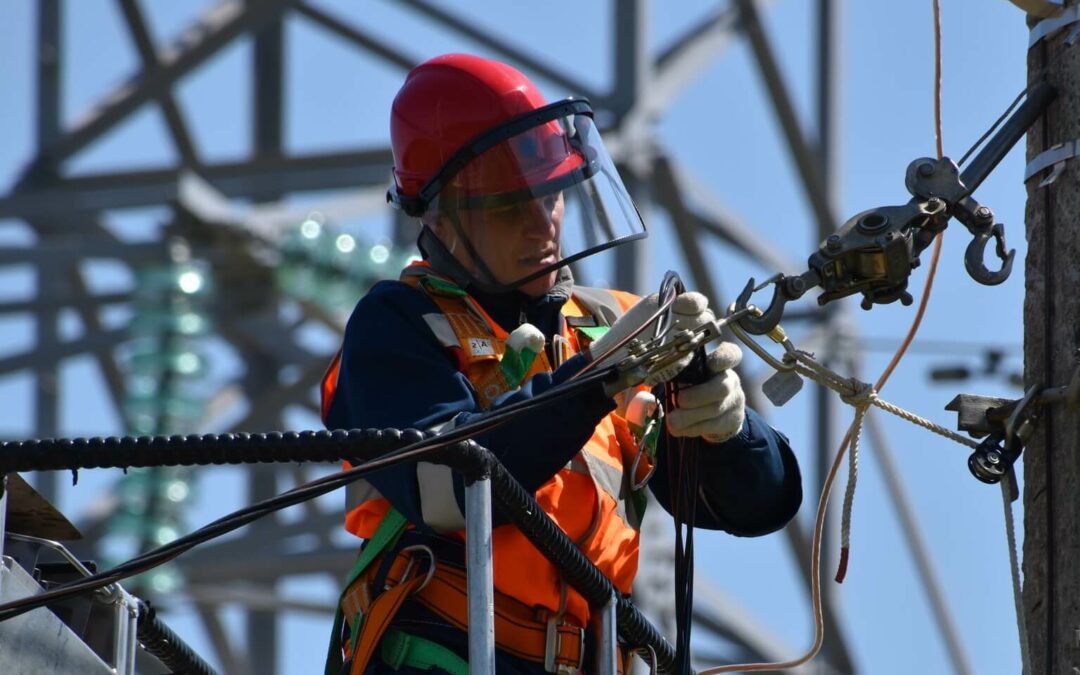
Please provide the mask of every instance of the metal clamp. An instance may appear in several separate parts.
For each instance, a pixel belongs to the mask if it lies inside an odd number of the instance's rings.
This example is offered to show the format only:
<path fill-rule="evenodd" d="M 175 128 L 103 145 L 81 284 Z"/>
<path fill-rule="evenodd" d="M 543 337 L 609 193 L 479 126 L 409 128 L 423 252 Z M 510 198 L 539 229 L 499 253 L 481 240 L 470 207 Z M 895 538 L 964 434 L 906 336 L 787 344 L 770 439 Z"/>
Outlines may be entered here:
<path fill-rule="evenodd" d="M 1080 154 L 1080 139 L 1076 139 L 1057 144 L 1037 155 L 1026 167 L 1024 181 L 1026 182 L 1048 168 L 1053 167 L 1050 173 L 1038 184 L 1038 188 L 1045 187 L 1055 182 L 1064 170 L 1066 162 Z"/>
<path fill-rule="evenodd" d="M 58 554 L 80 574 L 84 577 L 89 577 L 94 574 L 61 543 L 57 541 L 13 532 L 6 532 L 5 537 L 12 540 L 32 544 L 51 549 Z M 118 584 L 109 584 L 94 591 L 106 602 L 110 602 L 118 598 L 119 588 Z"/>
<path fill-rule="evenodd" d="M 399 555 L 405 553 L 413 551 L 423 551 L 428 555 L 430 564 L 423 582 L 411 594 L 416 594 L 423 590 L 431 581 L 437 569 L 437 565 L 435 556 L 431 548 L 425 545 L 419 544 L 405 547 L 399 551 Z M 408 579 L 416 559 L 410 555 L 399 583 L 404 584 Z"/>
<path fill-rule="evenodd" d="M 1012 3 L 1022 9 L 1030 15 L 1042 17 L 1050 17 L 1055 16 L 1061 12 L 1064 8 L 1064 0 L 1011 0 Z"/>
<path fill-rule="evenodd" d="M 1042 388 L 1041 384 L 1029 387 L 1022 399 L 1016 403 L 1002 427 L 987 436 L 976 448 L 968 460 L 968 466 L 973 476 L 984 483 L 995 484 L 1008 477 L 1011 484 L 1013 465 L 1020 456 L 1029 437 L 1033 431 L 1036 409 L 1033 403 L 1038 400 Z"/>

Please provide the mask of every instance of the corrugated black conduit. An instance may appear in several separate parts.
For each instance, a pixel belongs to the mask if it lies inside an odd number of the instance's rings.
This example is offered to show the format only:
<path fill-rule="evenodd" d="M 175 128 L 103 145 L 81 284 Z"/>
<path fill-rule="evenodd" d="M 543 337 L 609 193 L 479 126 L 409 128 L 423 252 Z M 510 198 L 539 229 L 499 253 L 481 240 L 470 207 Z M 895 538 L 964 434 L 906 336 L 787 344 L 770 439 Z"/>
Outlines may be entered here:
<path fill-rule="evenodd" d="M 108 468 L 284 462 L 332 462 L 348 459 L 355 463 L 373 459 L 426 438 L 416 430 L 350 430 L 220 434 L 28 440 L 0 443 L 0 474 L 15 471 Z M 671 672 L 675 661 L 672 647 L 627 598 L 620 597 L 606 577 L 584 555 L 494 457 L 491 452 L 470 441 L 460 441 L 424 459 L 448 464 L 470 481 L 490 477 L 493 502 L 563 574 L 569 584 L 594 606 L 603 606 L 614 592 L 617 599 L 617 621 L 620 635 L 647 659 L 649 645 L 656 653 L 659 672 Z"/>
<path fill-rule="evenodd" d="M 137 638 L 146 650 L 158 659 L 176 675 L 217 675 L 216 671 L 208 664 L 188 645 L 157 617 L 154 608 L 148 603 L 140 599 L 138 603 Z"/>

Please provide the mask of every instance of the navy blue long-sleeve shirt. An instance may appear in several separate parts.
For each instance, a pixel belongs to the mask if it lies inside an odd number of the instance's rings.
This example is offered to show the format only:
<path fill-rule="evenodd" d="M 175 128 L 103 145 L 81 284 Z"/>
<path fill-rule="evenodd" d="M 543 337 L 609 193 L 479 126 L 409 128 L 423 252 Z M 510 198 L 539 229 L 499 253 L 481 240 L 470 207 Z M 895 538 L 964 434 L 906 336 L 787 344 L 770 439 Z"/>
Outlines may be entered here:
<path fill-rule="evenodd" d="M 424 314 L 440 312 L 435 303 L 422 292 L 400 282 L 381 282 L 357 304 L 346 330 L 337 390 L 327 416 L 328 428 L 432 428 L 448 422 L 459 425 L 483 416 L 473 387 L 422 319 Z M 802 496 L 798 465 L 786 439 L 749 408 L 742 428 L 736 436 L 720 445 L 699 441 L 699 475 L 701 480 L 696 517 L 696 526 L 744 536 L 761 535 L 781 528 L 797 512 Z M 616 407 L 599 386 L 515 417 L 505 424 L 476 436 L 475 440 L 492 451 L 526 490 L 535 491 L 571 460 L 589 438 L 598 422 Z M 560 310 L 569 289 L 557 289 L 538 300 L 516 293 L 494 296 L 472 293 L 488 313 L 508 332 L 525 322 L 538 326 L 548 340 L 561 328 Z M 414 465 L 400 465 L 372 474 L 368 480 L 411 522 L 425 530 L 421 491 Z M 579 354 L 549 374 L 539 374 L 493 403 L 492 410 L 542 393 L 580 371 L 586 360 Z M 671 512 L 667 442 L 662 442 L 651 489 L 660 504 Z M 454 493 L 459 506 L 463 510 L 463 487 L 460 477 L 455 478 Z"/>

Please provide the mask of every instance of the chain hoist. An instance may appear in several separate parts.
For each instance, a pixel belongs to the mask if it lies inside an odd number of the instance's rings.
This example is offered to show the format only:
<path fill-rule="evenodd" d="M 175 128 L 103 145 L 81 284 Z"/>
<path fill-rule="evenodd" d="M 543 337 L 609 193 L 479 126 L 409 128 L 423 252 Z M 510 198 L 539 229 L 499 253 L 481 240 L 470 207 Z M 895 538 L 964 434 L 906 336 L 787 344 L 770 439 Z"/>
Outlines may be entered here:
<path fill-rule="evenodd" d="M 876 207 L 857 214 L 826 239 L 808 259 L 808 271 L 798 275 L 777 274 L 758 286 L 752 278 L 735 301 L 737 311 L 749 307 L 752 294 L 769 286 L 775 286 L 768 308 L 739 318 L 739 324 L 746 332 L 764 336 L 780 323 L 786 303 L 799 298 L 815 287 L 820 287 L 819 306 L 861 292 L 863 309 L 899 301 L 906 305 L 913 301 L 907 289 L 910 272 L 920 265 L 920 255 L 955 217 L 974 236 L 965 252 L 965 266 L 971 278 L 983 285 L 997 285 L 1009 278 L 1016 251 L 1006 248 L 1003 224 L 996 223 L 992 209 L 975 201 L 972 194 L 1058 95 L 1052 86 L 1042 81 L 1031 88 L 1024 103 L 1017 108 L 962 172 L 952 159 L 918 158 L 908 165 L 904 184 L 912 197 L 905 205 Z M 990 270 L 985 263 L 986 249 L 992 240 L 999 267 Z"/>

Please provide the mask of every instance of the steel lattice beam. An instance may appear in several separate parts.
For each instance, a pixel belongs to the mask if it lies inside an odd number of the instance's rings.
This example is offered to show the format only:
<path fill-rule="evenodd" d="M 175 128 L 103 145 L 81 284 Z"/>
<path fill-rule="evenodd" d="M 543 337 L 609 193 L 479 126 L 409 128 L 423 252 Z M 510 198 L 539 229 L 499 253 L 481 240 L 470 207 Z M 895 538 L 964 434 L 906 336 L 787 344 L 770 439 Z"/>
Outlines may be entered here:
<path fill-rule="evenodd" d="M 33 313 L 42 329 L 40 343 L 33 351 L 0 358 L 0 374 L 33 369 L 44 383 L 55 379 L 56 363 L 86 353 L 97 355 L 113 397 L 119 400 L 121 384 L 112 349 L 127 336 L 123 330 L 106 328 L 99 313 L 103 306 L 126 301 L 127 292 L 91 294 L 76 265 L 85 258 L 107 257 L 133 265 L 162 254 L 162 242 L 128 243 L 103 238 L 99 216 L 114 209 L 168 204 L 209 232 L 245 226 L 256 240 L 263 234 L 254 215 L 223 223 L 185 203 L 184 178 L 191 170 L 219 193 L 220 200 L 272 201 L 301 192 L 365 188 L 378 192 L 387 182 L 392 155 L 386 146 L 294 156 L 282 151 L 285 84 L 282 76 L 286 53 L 280 22 L 287 11 L 345 41 L 367 57 L 405 70 L 418 60 L 376 26 L 356 24 L 302 0 L 227 0 L 209 10 L 179 42 L 164 48 L 153 45 L 138 0 L 116 0 L 142 68 L 69 129 L 60 128 L 62 28 L 60 0 L 39 0 L 38 153 L 13 192 L 0 197 L 0 218 L 26 219 L 40 236 L 39 248 L 0 248 L 0 265 L 61 265 L 71 272 L 37 299 L 0 304 L 0 314 Z M 655 123 L 739 35 L 747 37 L 814 218 L 813 239 L 835 227 L 838 57 L 840 0 L 818 0 L 818 137 L 805 133 L 757 13 L 763 1 L 739 0 L 719 5 L 662 49 L 650 55 L 647 37 L 648 0 L 611 2 L 611 55 L 614 77 L 609 89 L 599 90 L 506 39 L 429 0 L 406 0 L 404 6 L 436 27 L 470 41 L 567 92 L 591 98 L 600 110 L 622 171 L 646 218 L 653 202 L 670 214 L 697 286 L 719 297 L 718 281 L 696 245 L 706 233 L 770 270 L 791 271 L 799 268 L 734 215 L 655 137 Z M 273 620 L 245 636 L 247 644 L 232 644 L 200 583 L 244 579 L 265 584 L 235 601 L 261 611 L 278 607 L 268 600 L 274 582 L 300 573 L 343 571 L 355 552 L 320 535 L 317 546 L 298 552 L 267 545 L 312 528 L 322 534 L 340 526 L 334 513 L 315 513 L 297 527 L 272 520 L 250 529 L 239 539 L 205 546 L 180 559 L 196 584 L 191 598 L 199 603 L 211 639 L 229 672 L 273 672 L 273 664 L 249 658 L 259 635 L 274 643 Z M 239 424 L 246 430 L 278 427 L 288 406 L 314 407 L 311 398 L 325 355 L 306 353 L 297 337 L 296 324 L 273 318 L 271 309 L 252 335 L 253 310 L 219 316 L 220 335 L 246 359 L 248 371 L 240 381 L 222 387 L 222 401 L 240 401 L 249 407 Z M 248 33 L 255 35 L 251 158 L 204 165 L 175 95 L 178 82 Z M 63 163 L 126 121 L 140 106 L 160 105 L 181 165 L 64 177 Z M 733 612 L 700 610 L 698 624 L 733 643 L 732 657 L 776 658 L 788 651 Z M 616 281 L 632 289 L 640 287 L 645 265 L 642 249 L 617 250 Z M 826 620 L 834 642 L 824 667 L 837 672 L 853 672 L 838 620 L 827 605 Z M 59 309 L 74 306 L 87 332 L 81 338 L 61 343 L 55 327 Z M 55 392 L 41 390 L 37 430 L 44 435 L 56 426 Z M 809 568 L 808 539 L 793 522 L 785 532 L 799 566 Z M 281 473 L 264 468 L 251 480 L 251 500 L 274 492 Z M 313 321 L 340 332 L 341 320 L 302 302 L 298 322 Z M 274 203 L 252 210 L 268 220 L 283 217 L 287 209 Z M 299 367 L 299 376 L 285 387 L 277 379 L 283 367 Z M 251 256 L 237 244 L 237 264 L 253 264 Z M 74 248 L 66 237 L 87 232 L 92 235 Z M 836 333 L 835 320 L 819 326 L 828 336 Z M 258 565 L 251 565 L 251 551 L 266 550 Z M 827 405 L 819 403 L 819 418 L 828 413 Z M 272 655 L 272 643 L 256 647 Z"/>
<path fill-rule="evenodd" d="M 263 190 L 273 190 L 285 193 L 352 188 L 387 184 L 392 157 L 388 147 L 343 152 L 263 158 L 201 166 L 196 172 L 227 197 L 250 199 Z M 0 218 L 20 218 L 29 220 L 62 213 L 67 214 L 166 204 L 176 199 L 180 179 L 188 169 L 181 166 L 155 169 L 76 176 L 15 192 L 0 198 Z"/>
<path fill-rule="evenodd" d="M 115 127 L 145 103 L 165 96 L 180 79 L 213 56 L 243 33 L 259 28 L 279 15 L 290 0 L 265 0 L 255 3 L 245 3 L 238 0 L 227 0 L 209 10 L 194 26 L 182 33 L 182 41 L 162 50 L 156 55 L 156 67 L 141 72 L 104 97 L 101 104 L 42 149 L 35 161 L 32 173 L 37 170 L 55 171 L 60 164 Z"/>

